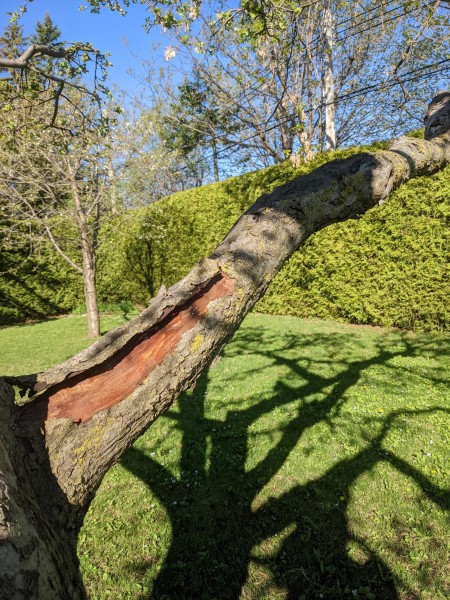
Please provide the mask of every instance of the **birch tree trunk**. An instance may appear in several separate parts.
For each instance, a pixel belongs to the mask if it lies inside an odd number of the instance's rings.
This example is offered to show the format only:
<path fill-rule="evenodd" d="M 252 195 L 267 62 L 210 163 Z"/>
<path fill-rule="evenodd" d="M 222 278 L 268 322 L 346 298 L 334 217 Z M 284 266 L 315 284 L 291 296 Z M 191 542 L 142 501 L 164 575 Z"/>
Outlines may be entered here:
<path fill-rule="evenodd" d="M 335 108 L 334 104 L 335 100 L 334 82 L 332 49 L 333 35 L 333 26 L 330 0 L 327 0 L 324 7 L 324 64 L 323 87 L 323 96 L 325 107 L 325 146 L 326 150 L 334 150 L 336 146 L 335 121 Z"/>
<path fill-rule="evenodd" d="M 210 257 L 199 262 L 184 279 L 168 290 L 162 290 L 140 316 L 106 335 L 85 351 L 64 363 L 34 376 L 7 378 L 0 388 L 0 599 L 78 599 L 84 596 L 75 550 L 77 535 L 90 502 L 106 471 L 164 410 L 169 407 L 181 392 L 194 384 L 204 368 L 217 354 L 267 287 L 286 259 L 312 234 L 329 224 L 362 213 L 384 201 L 390 192 L 411 177 L 434 173 L 450 162 L 449 107 L 450 93 L 441 93 L 429 107 L 427 137 L 441 136 L 429 141 L 401 137 L 386 152 L 360 154 L 345 160 L 334 161 L 261 197 L 240 219 Z M 13 403 L 11 383 L 29 391 L 30 397 L 21 408 Z"/>

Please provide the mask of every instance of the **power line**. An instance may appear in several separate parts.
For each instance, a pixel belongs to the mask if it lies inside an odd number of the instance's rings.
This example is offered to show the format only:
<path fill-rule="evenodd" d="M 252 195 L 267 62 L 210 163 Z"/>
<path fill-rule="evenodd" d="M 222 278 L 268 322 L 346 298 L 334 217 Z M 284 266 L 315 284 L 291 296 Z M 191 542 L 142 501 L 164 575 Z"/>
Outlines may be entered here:
<path fill-rule="evenodd" d="M 345 100 L 350 100 L 364 94 L 373 92 L 383 89 L 389 89 L 402 83 L 407 83 L 424 77 L 446 71 L 447 69 L 429 72 L 419 77 L 401 80 L 397 79 L 389 85 L 387 82 L 373 84 L 360 89 L 351 91 L 344 95 L 336 98 L 332 104 L 337 104 Z M 248 102 L 253 100 L 264 87 L 265 83 L 263 83 L 259 86 L 240 93 L 237 98 L 228 103 L 228 107 L 236 104 L 236 100 L 244 99 Z M 407 72 L 402 75 L 403 78 L 421 71 L 439 66 L 449 60 L 445 59 L 437 63 L 426 65 Z M 392 17 L 386 21 L 388 23 L 425 7 L 435 4 L 436 0 L 434 0 L 421 7 L 415 7 L 401 14 Z M 237 142 L 230 144 L 225 148 L 216 154 L 220 155 L 232 148 L 258 136 L 261 135 L 257 133 Z M 402 4 L 385 11 L 382 15 L 376 15 L 365 22 L 374 21 L 403 8 Z M 269 132 L 286 123 L 295 117 L 298 113 L 292 113 L 286 117 L 286 119 L 278 122 L 264 131 Z M 357 35 L 378 27 L 377 23 L 370 27 L 359 31 L 355 31 L 351 34 L 347 35 L 346 38 Z M 345 31 L 349 31 L 363 24 L 362 22 L 343 29 L 336 34 L 341 36 Z M 306 114 L 317 111 L 328 105 L 323 103 L 314 108 L 305 110 Z M 273 119 L 273 115 L 269 120 L 256 126 L 258 127 L 266 126 Z M 227 107 L 219 113 L 219 118 L 226 116 Z M 223 143 L 223 138 L 211 136 L 211 139 Z M 351 18 L 340 22 L 341 25 L 351 20 Z M 294 66 L 300 62 L 303 58 L 294 61 Z M 379 7 L 375 7 L 367 12 L 370 12 L 379 9 Z M 250 92 L 250 99 L 246 98 L 247 92 Z"/>
<path fill-rule="evenodd" d="M 394 21 L 411 13 L 425 8 L 436 3 L 436 0 L 433 0 L 422 6 L 413 8 L 401 14 L 392 17 L 384 22 L 387 23 Z M 379 23 L 374 23 L 371 27 L 348 34 L 345 38 L 345 40 L 355 36 L 369 31 L 378 27 Z M 382 18 L 387 14 L 404 6 L 399 4 L 398 6 L 382 14 L 384 15 L 378 15 L 369 20 L 370 21 L 375 19 Z M 344 39 L 338 39 L 337 35 L 340 35 L 344 32 L 353 28 L 353 26 L 335 33 L 336 38 L 335 39 L 336 42 L 342 42 Z M 305 60 L 303 56 L 293 63 L 298 65 Z M 318 58 L 319 54 L 311 54 L 308 59 L 310 60 Z M 310 52 L 319 49 L 319 44 L 311 48 Z M 260 91 L 264 85 L 263 83 L 256 91 Z M 355 24 L 356 27 L 363 23 Z"/>
<path fill-rule="evenodd" d="M 400 4 L 368 19 L 365 18 L 365 15 L 360 14 L 355 17 L 351 17 L 334 25 L 336 31 L 335 36 L 337 41 L 342 41 L 337 39 L 338 36 L 343 34 L 347 31 L 350 31 L 360 26 L 379 19 L 382 20 L 387 15 L 400 9 L 405 9 L 404 4 Z M 436 3 L 437 0 L 432 0 L 422 6 L 414 7 L 402 13 L 391 18 L 386 22 L 389 22 L 405 16 L 413 12 L 421 10 L 431 5 Z M 360 22 L 354 23 L 347 27 L 339 31 L 336 30 L 339 26 L 360 17 L 363 19 Z M 351 34 L 347 34 L 345 37 L 347 38 L 372 29 L 378 26 L 378 23 L 362 31 L 357 31 Z M 366 11 L 366 14 L 381 9 L 380 5 Z M 320 34 L 310 42 L 313 44 L 321 38 L 321 34 Z M 317 49 L 318 45 L 312 47 L 312 50 Z"/>
<path fill-rule="evenodd" d="M 374 16 L 369 19 L 363 19 L 358 23 L 352 23 L 352 25 L 341 30 L 337 32 L 337 35 L 344 33 L 349 30 L 351 30 L 359 26 L 364 25 L 368 23 L 377 19 L 383 19 L 387 15 L 391 13 L 405 8 L 403 3 L 380 14 Z M 397 15 L 396 18 L 400 17 L 415 11 L 424 8 L 422 7 L 411 8 L 409 11 L 404 11 L 401 15 Z M 429 4 L 433 3 L 437 0 L 432 0 Z M 358 16 L 363 16 L 362 14 Z"/>
<path fill-rule="evenodd" d="M 350 29 L 354 26 L 357 26 L 363 23 L 385 15 L 400 8 L 403 8 L 404 4 L 402 4 L 386 11 L 380 15 L 377 15 L 367 20 L 365 17 L 368 14 L 375 11 L 379 11 L 381 7 L 379 5 L 365 11 L 365 14 L 360 14 L 350 17 L 339 22 L 334 24 L 335 29 L 355 19 L 362 18 L 361 23 L 354 23 L 349 27 L 341 31 L 347 31 L 345 30 Z M 314 43 L 321 38 L 321 33 L 315 37 L 315 38 L 311 40 L 311 43 Z"/>
<path fill-rule="evenodd" d="M 350 17 L 346 19 L 335 24 L 336 28 L 356 18 L 362 17 L 364 19 L 365 15 L 374 11 L 378 11 L 381 7 L 380 6 L 376 6 L 372 8 L 365 11 L 365 14 L 361 14 Z M 398 8 L 403 6 L 404 5 L 400 5 L 395 8 L 390 10 L 395 10 Z M 386 11 L 385 14 L 386 14 L 390 11 Z"/>
<path fill-rule="evenodd" d="M 265 85 L 265 83 L 256 87 L 252 87 L 239 93 L 237 98 L 227 102 L 227 106 L 218 115 L 219 118 L 225 117 L 229 107 L 237 104 L 241 99 L 250 101 L 257 97 Z M 436 0 L 432 0 L 422 6 L 412 8 L 398 15 L 393 16 L 384 23 L 388 23 L 412 13 L 423 9 L 436 3 Z M 378 19 L 382 19 L 387 15 L 400 9 L 404 9 L 404 4 L 400 4 L 383 12 L 382 14 L 376 15 L 365 21 L 365 24 Z M 380 23 L 375 23 L 366 29 L 355 31 L 345 36 L 345 40 L 360 34 L 365 33 L 379 27 Z M 338 39 L 338 36 L 363 24 L 362 21 L 336 32 L 336 42 L 342 42 L 344 39 Z M 291 66 L 291 68 L 301 64 L 306 58 L 300 56 Z M 366 14 L 380 9 L 380 5 L 366 11 Z M 352 20 L 353 16 L 337 24 L 336 27 Z M 318 58 L 319 54 L 313 54 L 308 57 L 309 60 Z M 311 47 L 311 51 L 317 50 L 319 45 Z M 250 100 L 246 97 L 248 92 L 250 92 Z M 267 73 L 263 73 L 259 77 L 265 77 Z M 313 4 L 319 4 L 318 1 Z M 364 15 L 358 15 L 360 18 Z M 319 39 L 318 35 L 315 39 Z"/>
<path fill-rule="evenodd" d="M 379 27 L 380 25 L 392 22 L 414 12 L 420 11 L 427 7 L 436 3 L 436 0 L 433 0 L 422 6 L 413 8 L 400 14 L 394 16 L 387 20 L 383 21 L 380 23 L 377 22 L 365 29 L 358 30 L 347 34 L 343 37 L 338 37 L 346 32 L 356 28 L 363 24 L 363 22 L 353 25 L 340 31 L 336 31 L 334 41 L 339 43 L 360 34 L 365 33 Z M 403 7 L 398 5 L 396 8 L 386 12 L 381 15 L 377 15 L 366 21 L 364 24 L 377 19 L 382 19 L 386 14 Z M 317 44 L 310 49 L 311 53 L 321 47 L 320 44 Z M 315 54 L 313 58 L 318 57 Z M 319 39 L 318 35 L 315 39 Z"/>
<path fill-rule="evenodd" d="M 347 99 L 353 99 L 365 94 L 392 88 L 398 85 L 413 82 L 432 75 L 440 73 L 446 72 L 450 69 L 450 65 L 449 67 L 428 72 L 418 76 L 407 79 L 397 80 L 390 83 L 385 82 L 371 85 L 365 87 L 336 98 L 334 102 L 329 104 L 337 104 Z M 233 143 L 216 153 L 216 157 L 220 155 L 234 147 L 242 144 L 258 136 L 258 132 L 248 137 Z M 410 75 L 428 68 L 438 66 L 450 62 L 450 58 L 448 58 L 431 65 L 427 65 L 411 71 L 403 75 Z M 296 113 L 291 113 L 287 118 L 264 130 L 265 134 L 289 122 L 292 118 L 296 116 Z M 326 106 L 327 104 L 323 103 L 314 109 L 307 109 L 304 113 L 310 113 Z M 220 142 L 220 137 L 215 140 Z M 259 126 L 265 125 L 262 122 Z"/>
<path fill-rule="evenodd" d="M 350 100 L 369 93 L 373 93 L 378 91 L 391 89 L 399 85 L 416 81 L 435 74 L 447 72 L 450 68 L 450 66 L 421 74 L 421 75 L 404 79 L 405 76 L 414 74 L 429 68 L 440 66 L 443 64 L 450 62 L 450 58 L 432 64 L 426 65 L 410 71 L 403 74 L 402 79 L 398 78 L 390 82 L 380 82 L 366 86 L 357 90 L 354 90 L 336 98 L 333 103 L 320 103 L 317 107 L 304 110 L 305 114 L 309 114 L 317 111 L 331 104 L 336 105 L 346 100 Z M 261 133 L 255 133 L 245 138 L 227 145 L 225 149 L 219 150 L 216 154 L 216 158 L 231 149 L 259 136 Z M 285 119 L 278 121 L 272 126 L 263 128 L 265 134 L 287 123 L 292 119 L 297 116 L 297 112 L 292 112 Z M 210 137 L 211 141 L 223 142 L 222 137 Z M 271 122 L 269 121 L 257 124 L 256 127 L 262 127 Z M 206 158 L 212 158 L 212 154 Z M 181 149 L 189 148 L 187 146 Z"/>
<path fill-rule="evenodd" d="M 420 7 L 413 8 L 408 11 L 404 11 L 402 14 L 394 16 L 387 20 L 382 23 L 383 24 L 388 23 L 412 13 L 425 8 L 437 2 L 434 0 Z M 355 31 L 345 37 L 347 38 L 363 33 L 372 29 L 378 25 L 374 25 L 370 27 L 362 30 Z M 335 35 L 339 35 L 343 33 L 348 30 L 343 30 Z M 338 40 L 341 41 L 343 40 Z"/>

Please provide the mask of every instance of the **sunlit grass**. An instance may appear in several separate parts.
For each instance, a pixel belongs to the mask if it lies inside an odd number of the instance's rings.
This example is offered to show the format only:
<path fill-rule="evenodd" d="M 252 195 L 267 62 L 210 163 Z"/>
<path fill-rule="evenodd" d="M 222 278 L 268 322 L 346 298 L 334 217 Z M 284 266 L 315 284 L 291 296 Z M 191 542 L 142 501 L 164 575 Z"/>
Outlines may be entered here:
<path fill-rule="evenodd" d="M 87 339 L 87 324 L 85 316 L 74 315 L 67 317 L 51 319 L 30 324 L 0 328 L 0 375 L 9 375 L 28 374 L 41 371 L 72 356 L 86 347 L 94 340 Z M 124 318 L 119 315 L 102 315 L 101 320 L 101 328 L 104 332 L 124 322 Z"/>
<path fill-rule="evenodd" d="M 450 530 L 447 512 L 449 506 L 450 380 L 450 337 L 413 334 L 292 318 L 251 315 L 225 350 L 222 360 L 200 380 L 194 392 L 183 395 L 107 474 L 87 516 L 80 538 L 80 560 L 91 599 L 179 598 L 206 599 L 308 599 L 323 598 L 445 599 L 450 596 L 448 553 Z M 46 331 L 35 326 L 0 330 L 0 341 L 12 334 L 17 343 L 16 356 L 5 364 L 16 372 L 35 370 L 34 339 L 39 331 L 42 349 L 51 346 L 51 353 L 41 361 L 67 358 L 69 337 L 80 347 L 87 342 L 65 328 L 74 326 L 65 319 L 46 323 Z M 21 333 L 22 349 L 14 332 Z"/>

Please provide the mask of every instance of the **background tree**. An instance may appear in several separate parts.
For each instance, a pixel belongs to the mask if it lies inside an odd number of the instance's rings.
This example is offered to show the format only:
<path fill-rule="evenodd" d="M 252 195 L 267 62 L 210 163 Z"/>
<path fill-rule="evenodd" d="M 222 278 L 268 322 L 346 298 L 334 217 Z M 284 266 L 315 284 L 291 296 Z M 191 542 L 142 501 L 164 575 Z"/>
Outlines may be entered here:
<path fill-rule="evenodd" d="M 8 24 L 0 37 L 0 55 L 10 60 L 14 59 L 22 54 L 26 46 L 27 42 L 23 30 L 23 26 L 16 22 L 13 22 Z M 17 96 L 17 89 L 22 77 L 21 72 L 17 70 L 9 71 L 0 68 L 0 95 L 2 103 L 8 103 Z"/>
<path fill-rule="evenodd" d="M 7 85 L 18 92 L 15 101 L 4 106 L 0 116 L 0 203 L 4 217 L 2 239 L 3 249 L 34 253 L 45 239 L 59 255 L 78 273 L 82 276 L 88 321 L 88 333 L 90 337 L 98 337 L 100 333 L 96 288 L 96 254 L 98 246 L 100 225 L 105 216 L 111 212 L 111 191 L 117 172 L 111 172 L 111 147 L 108 143 L 112 128 L 112 121 L 106 112 L 100 113 L 95 98 L 85 93 L 78 81 L 66 92 L 62 84 L 55 89 L 53 80 L 49 76 L 59 68 L 56 57 L 45 56 L 35 60 L 35 67 L 25 75 L 25 80 L 10 80 Z M 44 44 L 49 48 L 58 48 L 60 31 L 47 14 L 43 22 L 38 22 L 31 40 L 37 44 Z M 9 25 L 3 38 L 2 53 L 12 55 L 26 42 L 21 35 L 20 27 L 13 23 Z M 48 101 L 49 95 L 56 94 L 52 102 Z"/>
<path fill-rule="evenodd" d="M 45 46 L 52 49 L 59 50 L 61 47 L 61 31 L 58 27 L 52 20 L 48 12 L 47 11 L 42 22 L 37 22 L 35 26 L 35 32 L 30 38 L 30 43 L 39 46 Z M 37 63 L 42 71 L 48 73 L 52 72 L 55 59 L 49 56 L 45 56 L 37 59 Z M 41 75 L 41 80 L 44 85 L 43 78 Z"/>
<path fill-rule="evenodd" d="M 60 109 L 56 128 L 39 129 L 25 123 L 16 106 L 13 114 L 5 113 L 7 120 L 3 124 L 3 138 L 11 131 L 11 121 L 19 117 L 13 148 L 4 145 L 1 150 L 0 181 L 0 201 L 10 223 L 14 223 L 14 228 L 6 238 L 11 246 L 15 243 L 19 233 L 22 240 L 28 236 L 31 246 L 36 247 L 46 239 L 57 253 L 76 271 L 82 275 L 88 320 L 88 337 L 98 337 L 100 333 L 95 281 L 96 277 L 96 252 L 100 242 L 99 235 L 101 221 L 111 210 L 109 190 L 111 176 L 107 169 L 107 154 L 109 149 L 104 143 L 104 131 L 76 127 L 77 115 L 63 104 Z M 80 106 L 84 99 L 72 97 L 72 104 L 88 115 L 88 109 Z"/>
<path fill-rule="evenodd" d="M 23 37 L 23 28 L 18 20 L 26 11 L 28 1 L 25 4 L 12 14 L 9 23 L 0 39 L 0 69 L 3 99 L 7 104 L 16 101 L 27 102 L 32 106 L 36 99 L 35 95 L 36 87 L 39 87 L 39 105 L 46 103 L 53 105 L 53 112 L 43 113 L 49 119 L 45 125 L 54 125 L 60 101 L 64 100 L 70 103 L 70 99 L 66 93 L 67 89 L 75 89 L 91 97 L 100 108 L 103 100 L 112 96 L 105 83 L 109 63 L 106 55 L 97 50 L 89 43 L 77 42 L 71 45 L 59 39 L 60 32 L 47 13 L 42 23 L 38 23 L 35 31 L 29 40 Z M 90 67 L 94 67 L 91 78 L 93 83 L 90 89 L 82 78 L 90 73 Z"/>
<path fill-rule="evenodd" d="M 214 181 L 219 181 L 220 177 L 219 158 L 219 146 L 222 154 L 226 151 L 226 136 L 235 129 L 234 116 L 229 110 L 220 103 L 215 91 L 203 77 L 194 69 L 193 73 L 185 78 L 182 84 L 178 88 L 174 95 L 171 90 L 165 89 L 164 93 L 172 98 L 169 110 L 164 117 L 164 125 L 162 136 L 168 148 L 180 154 L 183 158 L 187 159 L 192 155 L 196 156 L 199 150 L 206 157 L 211 156 L 203 162 L 212 163 Z"/>
<path fill-rule="evenodd" d="M 8 59 L 15 59 L 16 57 L 21 55 L 25 48 L 26 44 L 26 38 L 25 38 L 22 25 L 13 21 L 8 24 L 0 37 L 0 52 L 2 56 Z M 1 73 L 6 73 L 3 69 Z"/>
<path fill-rule="evenodd" d="M 121 177 L 117 192 L 124 207 L 129 208 L 147 205 L 167 195 L 201 185 L 205 182 L 207 174 L 207 165 L 201 152 L 194 148 L 189 152 L 182 152 L 171 139 L 166 123 L 166 107 L 161 97 L 155 99 L 150 107 L 144 106 L 140 100 L 136 101 L 134 107 L 128 106 L 113 135 L 114 155 L 122 164 Z M 171 129 L 172 137 L 177 137 L 177 132 Z"/>
<path fill-rule="evenodd" d="M 282 3 L 275 12 L 271 3 L 256 6 L 252 3 L 216 15 L 199 16 L 200 25 L 191 35 L 181 31 L 174 35 L 172 67 L 177 71 L 181 60 L 195 76 L 197 88 L 207 90 L 216 107 L 215 119 L 224 121 L 228 127 L 215 130 L 213 137 L 219 149 L 216 157 L 232 156 L 237 162 L 256 167 L 266 166 L 293 156 L 298 160 L 309 160 L 315 151 L 325 149 L 326 112 L 330 112 L 330 96 L 324 97 L 324 76 L 330 56 L 329 43 L 333 43 L 332 51 L 336 145 L 356 144 L 395 135 L 397 131 L 420 127 L 417 117 L 421 98 L 434 93 L 449 65 L 445 55 L 448 44 L 449 14 L 438 0 L 429 4 L 400 2 L 393 6 L 380 2 L 349 3 L 345 2 Z M 177 113 L 173 117 L 176 128 L 191 128 L 191 135 L 204 131 L 210 135 L 211 127 L 192 120 L 184 90 L 180 89 Z M 326 10 L 332 17 L 332 35 L 327 43 L 325 39 L 330 32 L 322 27 Z M 193 86 L 188 74 L 187 81 Z"/>

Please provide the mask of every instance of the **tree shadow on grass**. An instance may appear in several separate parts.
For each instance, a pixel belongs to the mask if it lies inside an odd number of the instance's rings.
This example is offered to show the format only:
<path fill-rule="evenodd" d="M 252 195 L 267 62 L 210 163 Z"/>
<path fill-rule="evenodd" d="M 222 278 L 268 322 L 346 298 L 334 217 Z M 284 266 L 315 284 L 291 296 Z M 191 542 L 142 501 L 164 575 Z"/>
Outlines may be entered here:
<path fill-rule="evenodd" d="M 252 346 L 273 365 L 282 367 L 287 375 L 276 382 L 272 396 L 243 409 L 235 408 L 227 412 L 225 420 L 206 419 L 205 400 L 208 384 L 208 374 L 203 375 L 192 395 L 182 394 L 178 404 L 179 410 L 167 413 L 182 433 L 182 447 L 180 461 L 180 478 L 175 480 L 172 473 L 157 461 L 136 448 L 130 449 L 122 459 L 122 465 L 148 485 L 164 506 L 171 521 L 172 543 L 163 566 L 154 583 L 151 597 L 157 599 L 239 599 L 251 568 L 259 571 L 252 589 L 245 598 L 371 598 L 395 600 L 398 596 L 392 574 L 386 564 L 350 532 L 347 516 L 347 504 L 355 480 L 383 461 L 415 481 L 426 496 L 442 507 L 449 505 L 449 496 L 438 489 L 417 469 L 394 455 L 388 457 L 382 447 L 383 441 L 396 420 L 407 414 L 418 414 L 422 411 L 397 410 L 386 415 L 374 417 L 374 434 L 359 452 L 338 462 L 321 475 L 302 484 L 293 482 L 288 491 L 267 496 L 262 493 L 263 488 L 277 476 L 300 439 L 310 428 L 322 422 L 330 427 L 346 401 L 346 391 L 357 384 L 366 369 L 374 365 L 386 365 L 395 357 L 417 356 L 422 350 L 419 343 L 403 336 L 401 349 L 391 350 L 388 343 L 380 343 L 376 356 L 362 360 L 347 360 L 344 369 L 330 377 L 321 376 L 312 364 L 301 366 L 298 359 L 286 358 L 285 350 L 294 349 L 315 345 L 334 352 L 352 342 L 350 336 L 334 334 L 325 335 L 283 336 L 283 349 L 265 352 L 263 335 L 255 328 L 247 328 L 233 345 L 233 352 L 237 355 Z M 291 416 L 280 429 L 279 416 L 273 419 L 273 432 L 278 439 L 253 468 L 246 467 L 252 438 L 249 432 L 256 421 L 281 407 Z M 363 558 L 357 561 L 349 558 L 348 543 L 353 540 L 359 543 Z M 133 567 L 143 575 L 147 567 L 144 563 Z M 445 409 L 435 406 L 421 412 L 426 414 Z M 436 347 L 431 350 L 436 354 L 446 349 Z M 242 377 L 250 376 L 247 370 Z M 210 443 L 208 464 L 208 439 Z"/>

